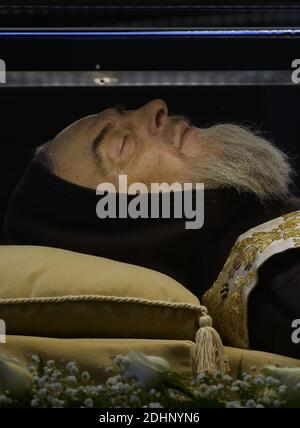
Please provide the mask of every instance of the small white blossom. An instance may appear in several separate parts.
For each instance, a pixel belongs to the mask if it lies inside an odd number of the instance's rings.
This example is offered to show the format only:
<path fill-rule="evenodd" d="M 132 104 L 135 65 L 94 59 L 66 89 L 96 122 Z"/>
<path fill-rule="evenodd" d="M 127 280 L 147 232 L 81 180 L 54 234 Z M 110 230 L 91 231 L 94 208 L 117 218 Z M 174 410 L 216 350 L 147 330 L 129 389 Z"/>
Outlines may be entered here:
<path fill-rule="evenodd" d="M 246 401 L 245 406 L 248 408 L 256 408 L 256 404 L 255 400 L 251 399 L 250 399 Z"/>
<path fill-rule="evenodd" d="M 97 389 L 96 386 L 92 385 L 89 385 L 85 387 L 85 391 L 89 394 L 95 394 L 97 393 Z"/>
<path fill-rule="evenodd" d="M 41 399 L 45 399 L 48 393 L 47 389 L 45 388 L 41 388 L 37 393 L 38 398 Z"/>
<path fill-rule="evenodd" d="M 113 385 L 117 383 L 117 381 L 118 383 L 120 379 L 120 375 L 116 375 L 116 376 L 111 377 L 107 379 L 106 384 L 109 385 Z"/>
<path fill-rule="evenodd" d="M 158 402 L 150 402 L 148 407 L 151 408 L 162 408 L 163 406 Z"/>
<path fill-rule="evenodd" d="M 35 363 L 40 363 L 40 358 L 37 354 L 33 354 L 31 357 L 31 360 Z"/>
<path fill-rule="evenodd" d="M 40 387 L 41 387 L 45 386 L 46 382 L 46 377 L 44 376 L 40 377 L 39 376 L 36 380 L 37 385 Z"/>
<path fill-rule="evenodd" d="M 79 371 L 79 370 L 75 362 L 73 361 L 69 362 L 66 366 L 66 371 L 71 375 L 76 375 Z"/>
<path fill-rule="evenodd" d="M 206 374 L 202 372 L 198 374 L 196 378 L 197 381 L 200 382 L 206 379 Z"/>
<path fill-rule="evenodd" d="M 285 395 L 287 391 L 287 386 L 285 385 L 281 385 L 278 387 L 278 391 L 279 395 Z"/>
<path fill-rule="evenodd" d="M 32 399 L 31 402 L 31 406 L 34 407 L 38 407 L 40 403 L 38 399 L 36 398 L 34 399 Z"/>
<path fill-rule="evenodd" d="M 87 371 L 83 371 L 85 372 L 82 372 L 81 376 L 81 380 L 84 382 L 88 382 L 90 379 L 90 375 Z"/>
<path fill-rule="evenodd" d="M 62 372 L 61 371 L 56 369 L 57 370 L 54 370 L 51 374 L 51 379 L 56 380 L 57 380 L 62 376 Z"/>
<path fill-rule="evenodd" d="M 66 383 L 71 384 L 77 384 L 77 380 L 76 376 L 72 375 L 71 376 L 67 376 L 64 378 Z"/>
<path fill-rule="evenodd" d="M 92 408 L 94 405 L 93 400 L 90 398 L 86 399 L 84 402 L 84 406 L 88 408 Z"/>
<path fill-rule="evenodd" d="M 228 383 L 232 382 L 233 379 L 230 375 L 226 374 L 223 376 L 223 382 Z"/>
<path fill-rule="evenodd" d="M 130 403 L 134 405 L 134 404 L 138 404 L 140 401 L 139 397 L 136 395 L 132 395 L 129 400 Z"/>
<path fill-rule="evenodd" d="M 270 386 L 274 386 L 279 384 L 279 383 L 278 379 L 275 379 L 275 378 L 271 376 L 267 376 L 266 379 L 266 383 Z"/>
<path fill-rule="evenodd" d="M 226 408 L 240 408 L 242 407 L 239 401 L 230 401 L 232 402 L 228 402 L 226 405 Z"/>
<path fill-rule="evenodd" d="M 71 399 L 76 399 L 77 394 L 77 390 L 73 388 L 66 388 L 65 393 L 66 397 L 67 397 Z"/>
<path fill-rule="evenodd" d="M 50 386 L 51 390 L 56 393 L 57 393 L 61 392 L 62 388 L 62 385 L 60 383 L 56 382 L 57 383 L 52 383 Z"/>
<path fill-rule="evenodd" d="M 263 404 L 265 406 L 269 406 L 271 405 L 271 401 L 269 397 L 263 396 L 265 397 L 260 398 L 260 400 L 259 400 L 261 404 Z"/>

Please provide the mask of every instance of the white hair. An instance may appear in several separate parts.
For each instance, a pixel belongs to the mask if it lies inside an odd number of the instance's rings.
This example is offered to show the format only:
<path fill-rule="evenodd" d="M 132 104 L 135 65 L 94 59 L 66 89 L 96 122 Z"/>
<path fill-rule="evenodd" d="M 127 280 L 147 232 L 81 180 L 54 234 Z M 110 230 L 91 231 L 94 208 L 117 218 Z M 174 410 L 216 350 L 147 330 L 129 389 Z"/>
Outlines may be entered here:
<path fill-rule="evenodd" d="M 258 134 L 251 131 L 245 127 L 232 124 L 218 124 L 205 129 L 201 131 L 200 145 L 202 138 L 210 144 L 209 149 L 209 153 L 205 162 L 198 160 L 198 166 L 194 165 L 197 169 L 198 177 L 205 184 L 206 188 L 233 188 L 240 192 L 249 192 L 253 193 L 262 201 L 267 201 L 273 199 L 287 199 L 290 195 L 290 190 L 293 179 L 294 172 L 288 157 L 280 150 L 271 143 Z"/>

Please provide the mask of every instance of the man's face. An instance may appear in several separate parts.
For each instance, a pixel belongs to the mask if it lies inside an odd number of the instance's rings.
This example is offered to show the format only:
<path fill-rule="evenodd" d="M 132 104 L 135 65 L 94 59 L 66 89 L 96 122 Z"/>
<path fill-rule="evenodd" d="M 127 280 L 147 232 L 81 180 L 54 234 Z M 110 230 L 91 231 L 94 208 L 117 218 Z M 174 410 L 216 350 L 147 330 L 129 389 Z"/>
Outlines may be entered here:
<path fill-rule="evenodd" d="M 124 111 L 114 108 L 107 109 L 98 114 L 82 118 L 65 129 L 49 144 L 48 153 L 54 161 L 55 173 L 62 178 L 66 180 L 82 186 L 94 188 L 101 182 L 109 182 L 117 186 L 119 174 L 128 174 L 128 184 L 135 182 L 143 182 L 148 186 L 153 182 L 166 183 L 181 182 L 196 182 L 191 166 L 196 159 L 204 159 L 208 151 L 208 144 L 201 135 L 201 130 L 191 126 L 183 116 L 169 116 L 167 105 L 163 100 L 158 99 L 150 102 L 136 110 Z"/>

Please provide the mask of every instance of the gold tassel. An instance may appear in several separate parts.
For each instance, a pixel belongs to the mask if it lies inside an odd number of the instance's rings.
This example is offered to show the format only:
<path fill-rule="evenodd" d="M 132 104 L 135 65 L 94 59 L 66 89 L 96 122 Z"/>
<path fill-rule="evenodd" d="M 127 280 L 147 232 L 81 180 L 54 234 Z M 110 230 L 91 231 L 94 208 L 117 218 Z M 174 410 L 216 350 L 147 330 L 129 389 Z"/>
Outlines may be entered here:
<path fill-rule="evenodd" d="M 203 315 L 199 319 L 199 328 L 196 334 L 195 343 L 196 341 L 194 360 L 194 369 L 195 373 L 206 372 L 212 374 L 217 372 L 226 373 L 226 366 L 225 362 L 224 349 L 221 338 L 217 332 L 212 326 L 212 318 L 207 313 L 207 308 L 203 306 Z"/>

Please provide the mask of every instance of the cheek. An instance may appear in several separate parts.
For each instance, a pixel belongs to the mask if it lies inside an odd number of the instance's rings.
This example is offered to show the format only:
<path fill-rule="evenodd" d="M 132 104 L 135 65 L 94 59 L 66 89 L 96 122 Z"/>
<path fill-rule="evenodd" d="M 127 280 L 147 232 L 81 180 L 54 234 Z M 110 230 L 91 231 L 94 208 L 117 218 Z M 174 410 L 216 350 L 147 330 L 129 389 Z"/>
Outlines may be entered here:
<path fill-rule="evenodd" d="M 188 171 L 186 171 L 186 167 L 183 161 L 175 150 L 171 147 L 164 147 L 158 146 L 150 149 L 141 154 L 133 160 L 132 164 L 128 170 L 128 175 L 131 179 L 131 181 L 152 182 L 169 182 L 182 181 L 185 175 L 187 178 Z"/>

